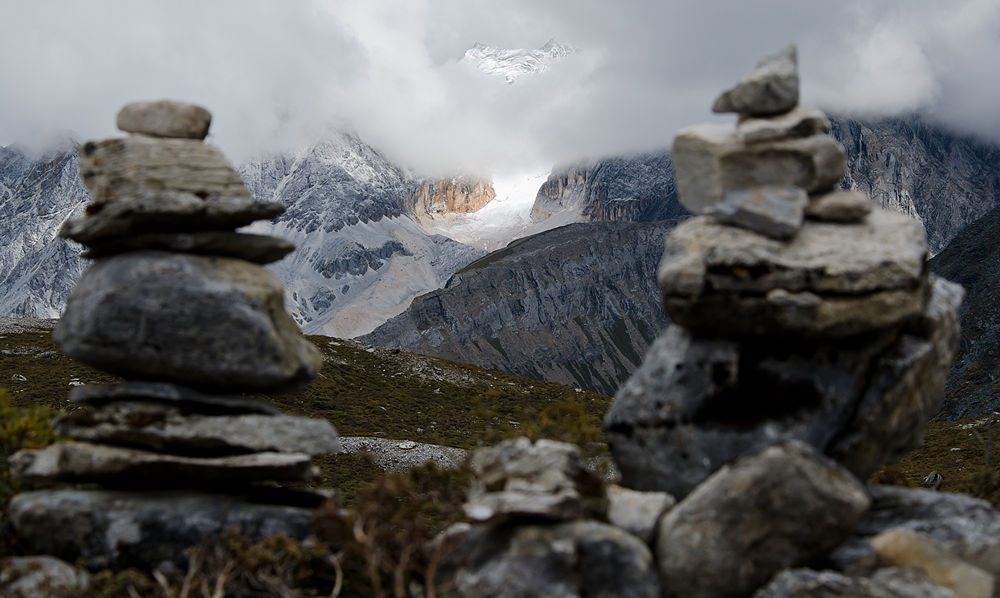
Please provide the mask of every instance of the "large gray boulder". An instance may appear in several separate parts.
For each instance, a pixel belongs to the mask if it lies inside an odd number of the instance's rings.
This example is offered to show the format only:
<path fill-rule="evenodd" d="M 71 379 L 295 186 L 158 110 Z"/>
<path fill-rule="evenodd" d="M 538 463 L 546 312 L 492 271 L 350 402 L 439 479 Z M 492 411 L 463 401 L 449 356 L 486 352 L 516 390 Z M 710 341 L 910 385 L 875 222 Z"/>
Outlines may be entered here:
<path fill-rule="evenodd" d="M 720 202 L 728 191 L 745 189 L 762 185 L 792 186 L 801 188 L 811 193 L 833 190 L 845 173 L 846 161 L 843 147 L 833 137 L 822 135 L 748 143 L 742 142 L 736 127 L 711 123 L 688 127 L 678 132 L 674 140 L 673 153 L 677 189 L 682 205 L 693 213 L 700 214 L 710 206 Z"/>
<path fill-rule="evenodd" d="M 567 520 L 585 517 L 590 511 L 604 511 L 604 497 L 598 480 L 586 470 L 575 445 L 543 439 L 533 443 L 527 438 L 521 437 L 474 451 L 469 462 L 475 478 L 464 508 L 467 515 L 474 521 L 494 521 L 517 517 L 540 517 L 558 520 Z"/>
<path fill-rule="evenodd" d="M 896 325 L 921 313 L 927 301 L 926 266 L 927 246 L 922 225 L 903 214 L 877 210 L 863 222 L 850 225 L 807 221 L 792 240 L 785 243 L 750 231 L 722 225 L 707 217 L 695 217 L 677 226 L 668 237 L 658 276 L 666 309 L 673 322 L 695 329 L 729 335 L 805 336 L 820 337 L 845 336 L 879 330 Z"/>
<path fill-rule="evenodd" d="M 211 123 L 211 115 L 208 110 L 195 104 L 171 100 L 132 102 L 125 105 L 116 115 L 116 126 L 122 131 L 158 137 L 193 139 L 201 140 L 206 137 Z"/>
<path fill-rule="evenodd" d="M 28 549 L 38 553 L 51 554 L 72 562 L 82 558 L 89 569 L 138 567 L 149 571 L 167 560 L 183 567 L 187 563 L 186 549 L 233 528 L 254 539 L 281 534 L 297 539 L 304 539 L 310 530 L 313 509 L 250 503 L 230 495 L 181 492 L 145 492 L 53 490 L 19 494 L 11 500 L 8 511 L 13 530 Z"/>
<path fill-rule="evenodd" d="M 193 193 L 174 191 L 153 191 L 117 198 L 113 201 L 87 208 L 83 216 L 68 220 L 61 227 L 59 235 L 86 245 L 110 247 L 129 242 L 128 237 L 144 233 L 185 232 L 214 229 L 231 230 L 262 219 L 271 219 L 283 213 L 285 209 L 280 202 L 259 202 L 247 197 L 232 197 L 217 195 L 200 196 Z"/>
<path fill-rule="evenodd" d="M 460 553 L 453 580 L 456 588 L 456 595 L 465 598 L 647 598 L 659 598 L 661 594 L 653 559 L 649 549 L 641 540 L 616 527 L 594 521 L 577 521 L 563 524 L 508 526 L 475 529 L 457 549 Z"/>
<path fill-rule="evenodd" d="M 191 457 L 79 442 L 64 442 L 54 444 L 42 449 L 22 449 L 9 458 L 11 476 L 17 480 L 28 483 L 39 484 L 92 482 L 137 488 L 143 487 L 212 488 L 223 487 L 228 484 L 247 484 L 258 481 L 310 481 L 318 478 L 318 472 L 311 464 L 309 454 L 264 452 L 218 457 Z"/>
<path fill-rule="evenodd" d="M 721 94 L 713 103 L 712 110 L 717 113 L 734 112 L 747 115 L 760 116 L 779 114 L 790 110 L 796 106 L 799 96 L 799 80 L 797 70 L 797 47 L 793 44 L 760 60 L 750 72 L 734 86 Z"/>
<path fill-rule="evenodd" d="M 834 571 L 816 571 L 809 569 L 795 569 L 782 572 L 764 587 L 753 594 L 753 598 L 956 598 L 952 592 L 933 583 L 920 571 L 915 569 L 891 567 L 880 569 L 870 577 L 850 577 Z"/>
<path fill-rule="evenodd" d="M 173 191 L 186 192 L 204 196 L 215 195 L 226 197 L 250 197 L 242 180 L 219 149 L 195 139 L 174 139 L 131 136 L 126 138 L 115 138 L 84 143 L 80 148 L 79 159 L 81 179 L 88 190 L 93 204 L 99 205 L 116 198 L 132 196 L 147 192 Z"/>
<path fill-rule="evenodd" d="M 794 441 L 771 447 L 759 454 L 742 459 L 718 471 L 665 515 L 660 523 L 655 552 L 665 596 L 681 598 L 722 598 L 748 595 L 781 570 L 809 562 L 835 547 L 849 535 L 868 509 L 870 501 L 865 486 L 845 470 L 815 453 L 806 445 Z"/>
<path fill-rule="evenodd" d="M 275 276 L 260 266 L 229 258 L 213 258 L 144 250 L 99 260 L 84 274 L 70 297 L 53 337 L 68 355 L 85 363 L 129 378 L 162 379 L 204 389 L 224 388 L 228 391 L 269 391 L 304 383 L 314 376 L 322 362 L 318 350 L 301 335 L 293 319 L 285 312 L 282 286 Z"/>
<path fill-rule="evenodd" d="M 77 410 L 56 419 L 53 426 L 57 434 L 81 441 L 137 448 L 158 452 L 202 456 L 216 456 L 260 452 L 303 453 L 316 456 L 340 452 L 340 444 L 334 427 L 326 420 L 283 415 L 244 414 L 236 415 L 206 415 L 186 413 L 177 407 L 158 403 L 121 401 L 109 404 L 97 409 Z"/>
<path fill-rule="evenodd" d="M 797 439 L 836 459 L 862 479 L 921 444 L 925 426 L 942 399 L 946 365 L 955 355 L 958 331 L 956 310 L 961 298 L 960 286 L 935 278 L 932 299 L 924 313 L 902 329 L 821 343 L 803 341 L 745 338 L 737 340 L 702 337 L 673 324 L 651 345 L 641 366 L 619 390 L 605 418 L 605 428 L 613 455 L 621 470 L 624 485 L 641 490 L 661 490 L 682 498 L 719 467 L 742 455 L 752 453 L 783 440 Z"/>

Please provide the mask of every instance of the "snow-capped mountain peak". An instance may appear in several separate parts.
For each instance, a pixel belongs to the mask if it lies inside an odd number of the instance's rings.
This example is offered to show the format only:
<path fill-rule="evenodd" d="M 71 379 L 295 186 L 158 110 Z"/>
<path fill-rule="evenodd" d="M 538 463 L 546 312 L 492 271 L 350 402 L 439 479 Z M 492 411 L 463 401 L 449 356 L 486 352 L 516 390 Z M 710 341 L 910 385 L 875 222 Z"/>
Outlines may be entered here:
<path fill-rule="evenodd" d="M 501 76 L 510 84 L 522 76 L 544 72 L 553 64 L 576 50 L 572 47 L 552 39 L 538 49 L 505 49 L 478 43 L 466 51 L 462 60 L 468 62 L 484 72 L 492 75 Z"/>

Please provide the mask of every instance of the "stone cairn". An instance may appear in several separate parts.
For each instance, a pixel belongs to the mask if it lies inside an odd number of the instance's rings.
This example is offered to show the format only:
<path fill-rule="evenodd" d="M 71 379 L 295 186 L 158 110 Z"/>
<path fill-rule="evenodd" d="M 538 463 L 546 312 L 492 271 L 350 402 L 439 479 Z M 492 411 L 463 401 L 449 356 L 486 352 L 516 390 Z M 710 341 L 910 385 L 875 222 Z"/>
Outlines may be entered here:
<path fill-rule="evenodd" d="M 305 490 L 283 489 L 257 482 L 303 482 L 318 475 L 309 457 L 339 451 L 336 430 L 326 421 L 281 415 L 272 404 L 233 393 L 274 391 L 303 384 L 316 374 L 322 359 L 284 309 L 282 284 L 261 265 L 284 257 L 294 246 L 278 238 L 234 232 L 238 227 L 282 213 L 281 204 L 253 201 L 242 181 L 219 150 L 203 142 L 212 117 L 203 107 L 171 101 L 129 103 L 117 115 L 117 126 L 130 136 L 85 143 L 80 150 L 80 172 L 91 198 L 83 216 L 66 222 L 60 235 L 84 244 L 94 263 L 78 282 L 53 337 L 70 357 L 128 379 L 120 384 L 82 386 L 71 391 L 70 400 L 86 407 L 56 419 L 55 431 L 73 440 L 15 454 L 10 469 L 21 480 L 38 484 L 97 483 L 104 490 L 45 490 L 21 494 L 10 501 L 9 518 L 13 528 L 31 549 L 69 559 L 85 558 L 91 568 L 135 565 L 151 568 L 163 561 L 185 562 L 184 549 L 234 526 L 253 537 L 282 533 L 301 538 L 308 533 L 312 509 L 322 497 Z"/>
<path fill-rule="evenodd" d="M 792 46 L 761 61 L 750 74 L 716 100 L 713 111 L 738 113 L 737 125 L 700 125 L 678 132 L 673 148 L 680 201 L 695 215 L 671 232 L 658 274 L 665 308 L 673 322 L 650 347 L 642 365 L 617 393 L 604 425 L 625 488 L 610 485 L 603 496 L 585 481 L 575 449 L 558 443 L 520 439 L 475 452 L 471 461 L 477 480 L 465 509 L 476 525 L 454 527 L 440 539 L 453 559 L 444 566 L 460 597 L 597 596 L 712 598 L 735 597 L 989 597 L 1000 565 L 1000 516 L 984 501 L 917 490 L 864 485 L 863 479 L 920 445 L 927 420 L 937 411 L 957 344 L 961 287 L 928 274 L 926 237 L 920 224 L 904 215 L 873 209 L 866 195 L 836 189 L 846 170 L 844 149 L 826 133 L 830 123 L 819 109 L 799 105 L 796 49 Z"/>

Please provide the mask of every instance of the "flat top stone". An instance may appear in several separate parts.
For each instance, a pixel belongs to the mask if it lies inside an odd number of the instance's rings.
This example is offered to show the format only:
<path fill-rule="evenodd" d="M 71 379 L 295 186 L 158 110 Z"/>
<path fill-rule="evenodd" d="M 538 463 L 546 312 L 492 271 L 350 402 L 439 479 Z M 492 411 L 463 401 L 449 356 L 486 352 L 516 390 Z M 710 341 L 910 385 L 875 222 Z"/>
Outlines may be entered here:
<path fill-rule="evenodd" d="M 917 288 L 924 278 L 927 246 L 924 230 L 920 223 L 902 214 L 877 209 L 863 222 L 855 224 L 840 224 L 806 221 L 792 241 L 782 242 L 745 230 L 720 224 L 708 217 L 694 217 L 676 227 L 667 238 L 665 253 L 658 272 L 661 288 L 666 296 L 696 297 L 704 293 L 717 291 L 764 295 L 776 289 L 792 292 L 807 291 L 822 294 L 860 294 L 886 290 Z"/>
<path fill-rule="evenodd" d="M 125 105 L 117 114 L 116 125 L 122 131 L 160 137 L 196 139 L 204 139 L 208 132 L 211 121 L 211 113 L 203 107 L 195 104 L 173 100 L 131 102 Z"/>
<path fill-rule="evenodd" d="M 718 113 L 735 112 L 752 116 L 778 114 L 789 111 L 797 104 L 799 95 L 799 83 L 797 69 L 797 47 L 793 44 L 774 54 L 767 56 L 758 62 L 751 72 L 742 79 L 733 87 L 722 93 L 714 102 L 712 110 Z"/>
<path fill-rule="evenodd" d="M 736 131 L 739 138 L 746 143 L 770 141 L 788 138 L 806 137 L 826 132 L 830 129 L 831 124 L 823 112 L 818 107 L 799 105 L 787 113 L 770 117 L 747 117 L 741 118 L 737 126 Z"/>
<path fill-rule="evenodd" d="M 164 382 L 129 381 L 116 384 L 90 384 L 74 388 L 69 395 L 69 401 L 98 406 L 113 402 L 134 400 L 153 401 L 182 406 L 189 412 L 208 414 L 235 414 L 250 413 L 276 415 L 281 413 L 271 402 L 246 396 L 206 394 L 180 385 Z"/>
<path fill-rule="evenodd" d="M 130 251 L 147 249 L 206 255 L 233 257 L 259 264 L 265 264 L 280 260 L 295 249 L 294 244 L 287 240 L 267 235 L 251 234 L 226 231 L 195 231 L 191 232 L 159 233 L 142 233 L 106 239 L 90 243 L 88 249 L 81 257 L 93 259 Z"/>

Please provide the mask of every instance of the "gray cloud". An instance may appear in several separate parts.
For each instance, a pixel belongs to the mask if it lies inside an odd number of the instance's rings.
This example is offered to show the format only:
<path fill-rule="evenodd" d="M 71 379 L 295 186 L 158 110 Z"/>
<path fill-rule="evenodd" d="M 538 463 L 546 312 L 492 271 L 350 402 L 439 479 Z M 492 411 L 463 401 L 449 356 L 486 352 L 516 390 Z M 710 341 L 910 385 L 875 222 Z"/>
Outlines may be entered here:
<path fill-rule="evenodd" d="M 352 129 L 394 158 L 421 172 L 495 171 L 668 146 L 678 127 L 713 118 L 708 109 L 715 95 L 751 67 L 756 58 L 795 40 L 799 45 L 804 100 L 844 113 L 891 114 L 918 110 L 947 125 L 1000 142 L 1000 79 L 994 76 L 996 56 L 1000 56 L 1000 4 L 992 0 L 866 2 L 862 0 L 822 3 L 789 0 L 673 2 L 648 1 L 410 0 L 367 2 L 300 0 L 289 2 L 254 0 L 65 2 L 6 2 L 0 9 L 6 32 L 0 39 L 0 143 L 41 144 L 67 132 L 83 139 L 115 135 L 113 120 L 116 109 L 130 99 L 172 97 L 199 102 L 214 111 L 213 140 L 237 162 L 259 152 L 292 150 L 323 136 L 330 128 Z M 581 49 L 547 73 L 509 86 L 457 60 L 476 41 L 507 47 L 537 47 L 553 36 Z"/>

